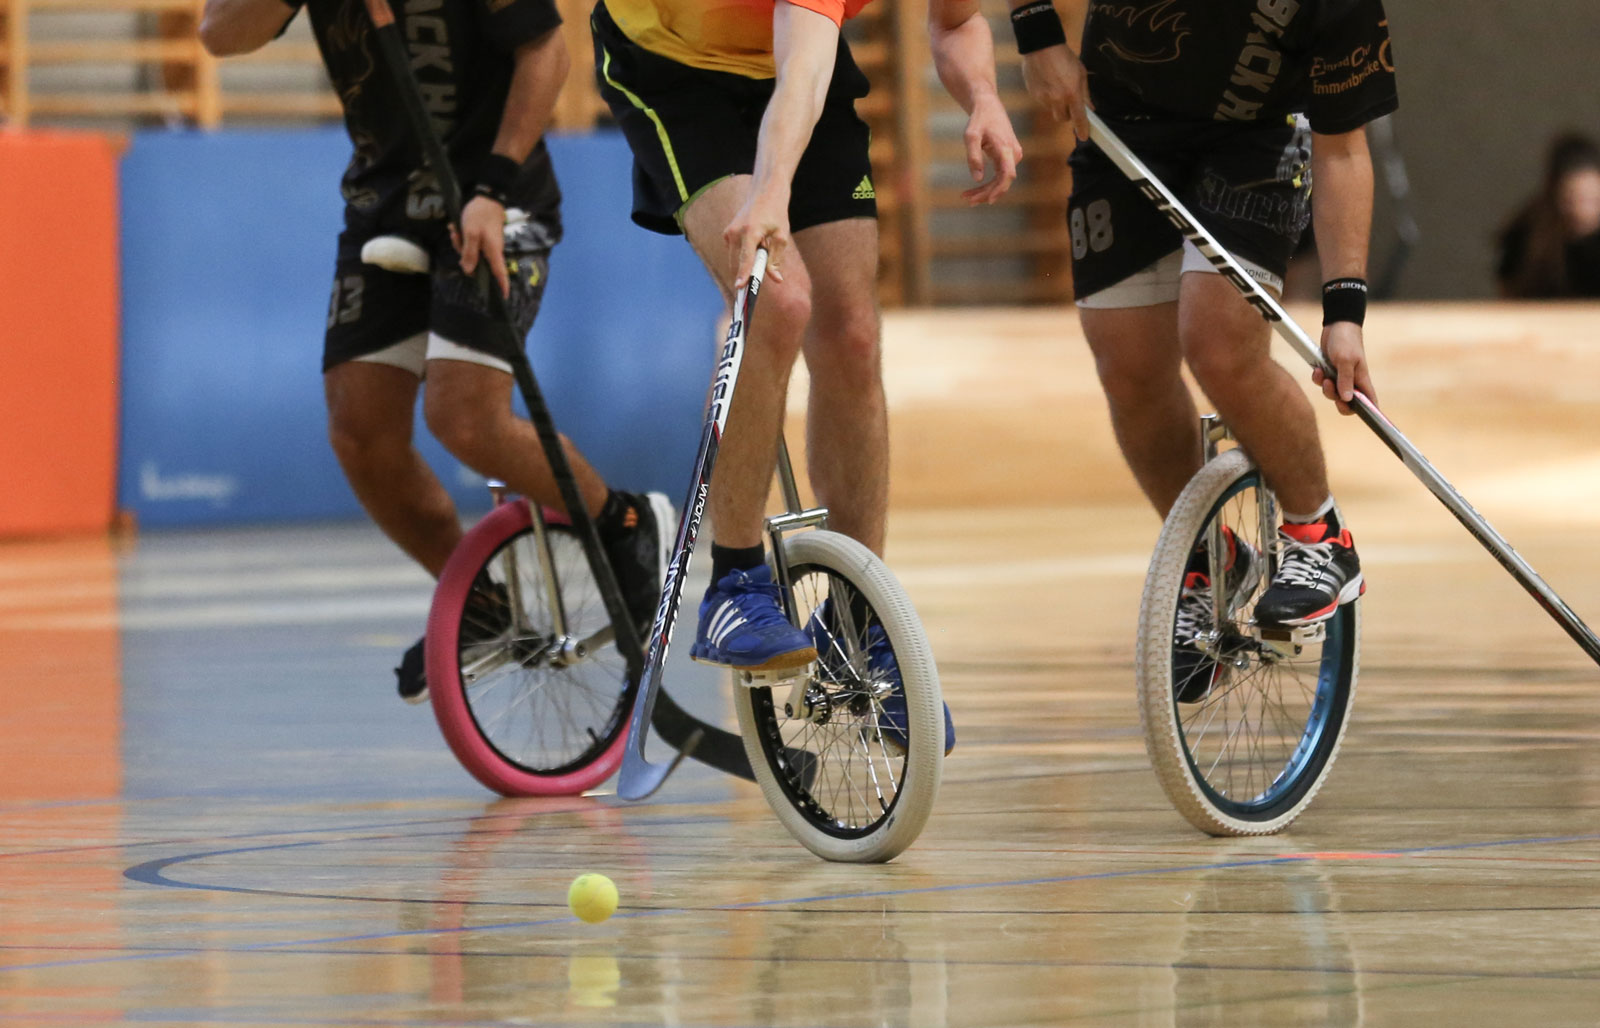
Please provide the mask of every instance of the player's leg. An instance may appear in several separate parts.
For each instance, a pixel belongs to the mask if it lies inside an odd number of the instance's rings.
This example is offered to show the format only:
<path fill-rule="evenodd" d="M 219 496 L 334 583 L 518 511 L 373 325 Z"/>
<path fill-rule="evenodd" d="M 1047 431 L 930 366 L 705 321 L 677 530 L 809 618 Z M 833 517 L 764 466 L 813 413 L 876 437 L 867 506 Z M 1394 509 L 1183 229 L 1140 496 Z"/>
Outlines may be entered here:
<path fill-rule="evenodd" d="M 359 255 L 361 238 L 341 236 L 325 335 L 323 366 L 330 442 L 351 487 L 372 519 L 402 550 L 437 577 L 461 533 L 455 507 L 445 489 L 413 446 L 413 418 L 426 338 L 428 293 L 425 281 L 362 264 Z"/>
<path fill-rule="evenodd" d="M 1283 551 L 1276 576 L 1256 604 L 1255 617 L 1258 623 L 1295 627 L 1325 620 L 1364 591 L 1364 582 L 1351 536 L 1341 519 L 1331 495 L 1313 409 L 1298 381 L 1270 356 L 1270 329 L 1229 283 L 1213 273 L 1192 273 L 1183 275 L 1180 327 L 1185 355 L 1196 378 L 1243 447 L 1250 453 L 1278 498 L 1285 519 L 1280 536 Z"/>
<path fill-rule="evenodd" d="M 324 379 L 331 445 L 349 484 L 365 510 L 382 531 L 408 555 L 437 578 L 461 534 L 457 511 L 448 493 L 413 445 L 412 425 L 419 380 L 416 373 L 391 365 L 351 360 L 327 370 Z"/>
<path fill-rule="evenodd" d="M 1182 237 L 1096 146 L 1085 144 L 1072 155 L 1073 189 L 1067 220 L 1073 249 L 1073 274 L 1080 320 L 1094 357 L 1119 447 L 1141 488 L 1163 518 L 1200 463 L 1197 414 L 1182 376 L 1176 317 Z M 1155 162 L 1159 155 L 1145 147 L 1140 155 Z"/>
<path fill-rule="evenodd" d="M 324 350 L 324 378 L 331 445 L 355 494 L 376 524 L 410 556 L 437 578 L 462 535 L 458 514 L 446 490 L 413 445 L 414 408 L 425 361 L 429 299 L 427 279 L 363 264 L 359 255 L 362 239 L 347 235 L 341 238 Z M 397 671 L 400 696 L 413 704 L 426 698 L 421 641 L 406 652 Z"/>
<path fill-rule="evenodd" d="M 562 510 L 566 507 L 535 428 L 512 410 L 513 376 L 505 333 L 494 322 L 484 297 L 442 247 L 435 257 L 424 407 L 429 429 L 455 457 L 485 477 L 498 479 L 537 504 Z M 630 611 L 641 631 L 647 630 L 657 607 L 673 513 L 665 496 L 626 493 L 612 489 L 570 441 L 562 437 L 563 448 L 588 513 L 593 517 Z M 537 316 L 547 281 L 553 228 L 513 211 L 505 231 L 505 263 L 512 291 L 507 303 L 517 344 L 522 345 Z"/>
<path fill-rule="evenodd" d="M 1197 411 L 1181 371 L 1176 302 L 1169 301 L 1137 306 L 1116 306 L 1115 287 L 1079 302 L 1080 319 L 1095 362 L 1119 448 L 1144 493 L 1163 519 L 1201 462 Z M 1153 278 L 1167 277 L 1158 270 Z"/>
<path fill-rule="evenodd" d="M 1330 495 L 1313 409 L 1303 389 L 1287 369 L 1271 358 L 1271 328 L 1221 275 L 1202 272 L 1183 275 L 1179 308 L 1179 333 L 1184 355 L 1199 385 L 1261 469 L 1286 512 L 1314 512 Z"/>
<path fill-rule="evenodd" d="M 819 503 L 830 510 L 829 527 L 856 539 L 881 556 L 884 549 L 889 467 L 887 410 L 882 375 L 880 320 L 876 298 L 878 241 L 877 220 L 858 218 L 815 226 L 794 234 L 796 243 L 813 275 L 812 317 L 803 341 L 810 383 L 806 423 L 808 476 Z"/>
<path fill-rule="evenodd" d="M 793 249 L 783 259 L 781 281 L 769 276 L 763 285 L 748 334 L 748 342 L 714 473 L 710 501 L 717 545 L 736 548 L 760 547 L 763 539 L 763 519 L 776 457 L 776 443 L 782 424 L 787 386 L 811 312 L 812 292 L 808 266 L 802 254 Z M 752 179 L 745 174 L 724 178 L 704 190 L 682 213 L 682 224 L 689 241 L 728 301 L 737 268 L 721 234 L 747 197 Z"/>
<path fill-rule="evenodd" d="M 1270 357 L 1270 327 L 1192 246 L 1186 248 L 1180 304 L 1180 336 L 1186 360 L 1198 381 L 1275 492 L 1283 512 L 1282 551 L 1277 574 L 1254 608 L 1256 622 L 1294 627 L 1325 620 L 1364 590 L 1358 558 L 1332 498 L 1312 406 L 1296 379 Z M 1308 127 L 1303 119 L 1233 131 L 1200 160 L 1190 186 L 1190 202 L 1209 215 L 1208 226 L 1256 279 L 1279 293 L 1291 253 L 1309 217 Z"/>
<path fill-rule="evenodd" d="M 776 459 L 776 445 L 782 426 L 788 382 L 811 313 L 812 293 L 806 260 L 796 249 L 784 257 L 782 281 L 766 278 L 748 331 L 747 344 L 714 471 L 709 502 L 713 520 L 712 583 L 700 606 L 700 627 L 691 654 L 697 659 L 748 671 L 777 672 L 804 666 L 816 658 L 809 638 L 786 620 L 765 556 L 763 525 Z M 737 270 L 721 234 L 749 193 L 751 177 L 737 174 L 718 181 L 701 192 L 683 211 L 681 220 L 686 236 L 730 301 L 730 287 Z"/>
<path fill-rule="evenodd" d="M 512 410 L 513 377 L 509 371 L 468 359 L 435 356 L 429 359 L 424 406 L 428 428 L 452 455 L 481 475 L 506 482 L 511 489 L 544 506 L 564 511 L 565 506 L 533 426 Z M 564 435 L 561 440 L 586 508 L 592 517 L 600 514 L 608 495 L 607 484 Z"/>

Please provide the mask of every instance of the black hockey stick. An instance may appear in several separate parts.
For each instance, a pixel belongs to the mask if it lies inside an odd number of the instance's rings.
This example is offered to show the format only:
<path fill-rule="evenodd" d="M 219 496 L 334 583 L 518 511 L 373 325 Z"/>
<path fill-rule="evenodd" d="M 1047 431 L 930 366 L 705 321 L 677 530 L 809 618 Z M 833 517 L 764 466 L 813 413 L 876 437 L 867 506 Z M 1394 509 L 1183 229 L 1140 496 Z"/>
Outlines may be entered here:
<path fill-rule="evenodd" d="M 1349 406 L 1361 419 L 1570 636 L 1592 660 L 1600 664 L 1600 639 L 1510 545 L 1363 394 L 1357 390 Z M 1329 377 L 1335 374 L 1318 345 L 1290 317 L 1278 301 L 1255 282 L 1209 232 L 1185 209 L 1181 202 L 1092 111 L 1088 113 L 1091 139 L 1166 217 L 1182 233 L 1306 361 Z"/>
<path fill-rule="evenodd" d="M 496 284 L 491 281 L 486 262 L 481 262 L 477 274 L 478 285 L 487 295 L 495 331 L 501 335 L 504 351 L 574 528 L 577 532 L 615 633 L 616 643 L 635 682 L 641 681 L 644 668 L 643 648 L 601 543 L 593 520 L 583 502 L 559 436 Z M 388 0 L 364 0 L 375 30 L 380 62 L 385 64 L 453 224 L 460 226 L 463 205 L 461 189 L 439 137 L 427 114 Z M 739 736 L 696 719 L 664 694 L 658 716 L 652 723 L 666 741 L 685 755 L 692 749 L 698 759 L 726 773 L 754 781 L 754 776 Z"/>
<path fill-rule="evenodd" d="M 679 763 L 682 755 L 666 763 L 652 763 L 644 755 L 645 729 L 659 693 L 664 666 L 677 616 L 686 574 L 707 505 L 712 474 L 745 349 L 748 325 L 767 265 L 768 254 L 765 248 L 758 248 L 752 273 L 735 297 L 732 319 L 714 372 L 701 439 L 682 512 L 675 546 L 668 564 L 666 581 L 652 631 L 644 687 L 636 697 L 619 777 L 618 794 L 632 800 L 643 799 L 658 789 Z"/>

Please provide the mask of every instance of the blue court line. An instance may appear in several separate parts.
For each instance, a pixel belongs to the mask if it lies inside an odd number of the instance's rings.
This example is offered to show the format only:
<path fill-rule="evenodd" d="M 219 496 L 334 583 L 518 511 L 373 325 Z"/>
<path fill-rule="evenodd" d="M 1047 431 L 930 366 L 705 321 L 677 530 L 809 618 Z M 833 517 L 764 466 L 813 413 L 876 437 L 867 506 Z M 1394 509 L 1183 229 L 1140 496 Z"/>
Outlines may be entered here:
<path fill-rule="evenodd" d="M 117 850 L 128 850 L 204 842 L 351 832 L 363 832 L 419 826 L 501 821 L 508 819 L 529 819 L 583 813 L 582 807 L 557 810 L 497 813 L 464 814 L 458 817 L 432 818 L 315 828 L 294 828 L 200 836 L 190 838 L 152 840 L 0 853 L 0 860 Z M 635 820 L 629 824 L 644 827 L 693 823 L 725 823 L 736 820 L 725 816 L 695 818 L 662 816 Z M 675 802 L 632 805 L 636 808 L 683 805 Z M 598 803 L 595 809 L 620 810 L 617 804 Z M 572 826 L 586 831 L 588 826 Z M 389 836 L 394 839 L 407 836 Z"/>
<path fill-rule="evenodd" d="M 1316 856 L 1294 855 L 1200 864 L 1119 870 L 993 882 L 969 882 L 944 885 L 761 900 L 696 909 L 735 911 L 819 903 L 850 899 L 869 899 L 1115 879 L 1317 862 Z M 575 917 L 563 917 L 488 925 L 417 929 L 253 944 L 228 948 L 227 952 L 254 952 L 430 936 L 459 935 L 580 924 Z M 1557 845 L 1600 840 L 1600 834 L 1498 840 L 1383 850 L 1396 856 L 1532 845 Z M 148 960 L 187 955 L 192 951 L 178 949 L 0 966 L 1 972 Z M 166 866 L 198 857 L 314 845 L 324 840 L 310 840 L 298 843 L 248 848 L 154 861 L 139 867 Z M 690 908 L 675 907 L 626 912 L 615 915 L 615 920 L 634 920 L 687 913 Z M 173 882 L 173 887 L 207 889 L 204 885 Z M 158 884 L 172 881 L 160 875 Z"/>

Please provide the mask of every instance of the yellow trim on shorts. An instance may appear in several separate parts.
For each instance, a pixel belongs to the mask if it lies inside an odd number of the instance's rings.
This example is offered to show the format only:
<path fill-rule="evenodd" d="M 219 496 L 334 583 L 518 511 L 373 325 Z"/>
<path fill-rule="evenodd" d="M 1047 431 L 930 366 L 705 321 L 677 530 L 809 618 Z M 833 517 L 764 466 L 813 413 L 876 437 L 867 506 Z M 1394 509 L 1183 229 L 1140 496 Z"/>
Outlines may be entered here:
<path fill-rule="evenodd" d="M 687 197 L 674 214 L 674 220 L 682 231 L 686 213 L 689 207 L 709 190 L 721 182 L 734 177 L 732 173 L 714 179 L 698 189 L 691 195 Z"/>
<path fill-rule="evenodd" d="M 666 155 L 680 198 L 686 205 L 690 197 L 682 176 L 667 132 L 657 113 L 632 92 L 612 78 L 609 73 L 610 53 L 602 47 L 603 58 L 602 67 L 602 75 L 606 82 L 621 93 L 653 122 Z"/>

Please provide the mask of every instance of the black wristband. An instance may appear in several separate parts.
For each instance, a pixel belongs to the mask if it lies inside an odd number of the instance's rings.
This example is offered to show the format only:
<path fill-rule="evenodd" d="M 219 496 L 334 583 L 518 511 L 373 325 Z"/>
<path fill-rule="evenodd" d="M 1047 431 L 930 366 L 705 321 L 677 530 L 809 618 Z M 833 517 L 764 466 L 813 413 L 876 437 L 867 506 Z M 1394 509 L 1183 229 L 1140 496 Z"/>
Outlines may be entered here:
<path fill-rule="evenodd" d="M 1009 14 L 1019 54 L 1027 54 L 1066 43 L 1066 36 L 1060 19 L 1051 0 L 1038 0 L 1013 9 Z"/>
<path fill-rule="evenodd" d="M 512 206 L 510 197 L 521 171 L 520 163 L 509 157 L 492 152 L 481 164 L 473 191 L 475 195 L 487 197 L 505 207 Z"/>
<path fill-rule="evenodd" d="M 1339 322 L 1352 322 L 1358 326 L 1363 325 L 1367 306 L 1368 285 L 1365 279 L 1351 277 L 1335 279 L 1324 284 L 1322 298 L 1324 326 Z"/>

